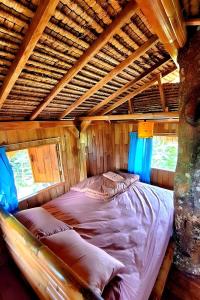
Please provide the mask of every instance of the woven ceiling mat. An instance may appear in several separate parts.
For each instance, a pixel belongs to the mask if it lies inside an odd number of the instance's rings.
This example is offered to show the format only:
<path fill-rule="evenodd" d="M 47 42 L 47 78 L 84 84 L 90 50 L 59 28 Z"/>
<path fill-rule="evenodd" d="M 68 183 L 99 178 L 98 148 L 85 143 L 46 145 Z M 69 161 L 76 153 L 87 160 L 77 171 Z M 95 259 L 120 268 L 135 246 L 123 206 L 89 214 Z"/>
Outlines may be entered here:
<path fill-rule="evenodd" d="M 155 86 L 151 88 L 138 95 L 131 100 L 133 109 L 135 113 L 142 112 L 142 113 L 153 112 L 157 112 L 162 111 L 162 108 L 160 100 L 160 96 L 159 91 L 157 86 Z M 177 84 L 165 84 L 163 85 L 164 89 L 164 93 L 166 101 L 166 107 L 167 105 L 169 111 L 177 111 L 178 109 L 178 102 L 179 84 L 175 83 Z M 128 103 L 124 103 L 123 105 L 117 108 L 113 111 L 112 110 L 112 114 L 115 114 L 128 113 Z"/>
<path fill-rule="evenodd" d="M 50 93 L 53 88 L 74 65 L 77 61 L 111 23 L 116 16 L 121 12 L 129 1 L 117 0 L 104 1 L 100 0 L 62 0 L 58 4 L 36 46 L 5 102 L 2 111 L 7 115 L 11 114 L 25 118 L 33 112 L 36 108 Z M 116 67 L 152 37 L 152 29 L 139 9 L 116 33 L 102 49 L 94 56 L 54 98 L 46 108 L 40 113 L 39 118 L 56 118 L 63 111 L 98 83 Z M 17 1 L 9 0 L 0 0 L 0 7 L 1 11 L 0 16 L 0 82 L 2 82 L 24 38 L 31 20 L 34 16 L 39 1 L 21 0 Z M 85 114 L 85 110 L 89 110 L 97 104 L 133 80 L 138 78 L 148 70 L 168 56 L 162 45 L 157 43 L 118 74 L 76 108 L 75 113 Z M 161 72 L 166 71 L 161 68 Z M 146 78 L 141 83 L 145 83 Z M 22 96 L 24 101 L 23 107 Z"/>

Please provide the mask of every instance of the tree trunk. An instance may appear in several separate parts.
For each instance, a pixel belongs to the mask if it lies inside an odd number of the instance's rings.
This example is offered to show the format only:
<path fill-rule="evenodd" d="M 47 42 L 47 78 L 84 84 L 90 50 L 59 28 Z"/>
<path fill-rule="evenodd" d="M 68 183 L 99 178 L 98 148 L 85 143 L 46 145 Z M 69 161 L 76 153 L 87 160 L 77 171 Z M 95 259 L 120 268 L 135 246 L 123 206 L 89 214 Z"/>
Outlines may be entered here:
<path fill-rule="evenodd" d="M 187 45 L 179 51 L 178 60 L 180 67 L 180 112 L 179 135 L 179 149 L 178 160 L 175 179 L 175 236 L 176 240 L 175 263 L 177 267 L 181 270 L 194 275 L 200 275 L 200 31 L 197 31 L 193 37 L 189 40 Z"/>

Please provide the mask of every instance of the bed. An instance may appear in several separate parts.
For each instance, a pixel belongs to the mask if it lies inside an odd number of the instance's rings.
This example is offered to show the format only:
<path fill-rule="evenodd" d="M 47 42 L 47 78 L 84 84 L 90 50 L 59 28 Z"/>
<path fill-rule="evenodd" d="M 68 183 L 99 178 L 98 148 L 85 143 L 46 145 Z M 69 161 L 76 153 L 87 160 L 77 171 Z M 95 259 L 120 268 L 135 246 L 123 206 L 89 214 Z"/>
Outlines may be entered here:
<path fill-rule="evenodd" d="M 160 269 L 172 233 L 174 209 L 173 204 L 173 192 L 143 183 L 138 180 L 134 180 L 113 193 L 113 189 L 106 189 L 106 193 L 112 191 L 112 197 L 101 197 L 102 193 L 91 194 L 91 190 L 82 186 L 68 192 L 60 197 L 45 204 L 42 208 L 57 220 L 70 227 L 69 229 L 79 234 L 82 239 L 90 244 L 104 251 L 110 256 L 123 264 L 123 268 L 119 268 L 117 273 L 104 287 L 100 294 L 89 285 L 70 267 L 63 263 L 59 254 L 59 239 L 56 240 L 57 248 L 52 245 L 52 236 L 39 240 L 32 236 L 27 229 L 16 221 L 16 218 L 28 228 L 26 214 L 29 210 L 17 213 L 14 217 L 4 213 L 0 215 L 3 232 L 11 253 L 23 272 L 34 288 L 39 289 L 33 285 L 39 281 L 42 287 L 37 291 L 41 299 L 96 299 L 117 300 L 148 300 Z M 26 250 L 28 246 L 31 250 L 26 261 L 19 262 L 21 254 L 27 255 Z M 38 279 L 38 274 L 44 266 L 45 272 L 42 278 Z M 34 269 L 33 275 L 29 274 L 30 264 Z M 16 241 L 13 241 L 13 233 L 16 237 Z M 59 235 L 55 232 L 53 238 Z M 24 243 L 25 246 L 19 245 Z"/>

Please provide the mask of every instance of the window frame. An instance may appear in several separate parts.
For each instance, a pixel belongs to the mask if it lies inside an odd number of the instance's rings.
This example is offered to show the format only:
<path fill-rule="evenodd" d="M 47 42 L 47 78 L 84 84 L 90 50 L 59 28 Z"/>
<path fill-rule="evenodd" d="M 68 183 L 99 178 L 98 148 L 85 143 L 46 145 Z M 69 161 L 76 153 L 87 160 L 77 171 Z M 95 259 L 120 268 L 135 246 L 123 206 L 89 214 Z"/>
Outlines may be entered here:
<path fill-rule="evenodd" d="M 163 134 L 161 133 L 157 133 L 157 134 L 153 136 L 153 138 L 156 137 L 163 137 L 176 138 L 177 140 L 177 145 L 178 143 L 178 135 L 176 134 L 171 134 L 173 133 L 167 134 L 168 133 Z M 153 166 L 151 166 L 151 169 L 164 171 L 169 172 L 175 173 L 176 167 L 174 171 L 168 169 L 158 168 L 157 168 Z M 177 152 L 177 161 L 178 159 L 178 150 Z M 152 152 L 152 160 L 153 158 L 153 150 Z"/>
<path fill-rule="evenodd" d="M 51 188 L 55 187 L 61 183 L 64 183 L 64 174 L 62 158 L 61 142 L 61 138 L 59 137 L 54 137 L 50 138 L 42 139 L 28 141 L 10 144 L 2 145 L 0 145 L 6 148 L 6 152 L 16 151 L 25 150 L 33 147 L 37 147 L 45 145 L 49 145 L 53 144 L 56 145 L 56 151 L 58 160 L 58 164 L 60 176 L 60 180 L 59 184 L 58 182 L 42 189 L 36 192 L 22 198 L 18 199 L 19 202 L 29 199 L 31 197 Z"/>

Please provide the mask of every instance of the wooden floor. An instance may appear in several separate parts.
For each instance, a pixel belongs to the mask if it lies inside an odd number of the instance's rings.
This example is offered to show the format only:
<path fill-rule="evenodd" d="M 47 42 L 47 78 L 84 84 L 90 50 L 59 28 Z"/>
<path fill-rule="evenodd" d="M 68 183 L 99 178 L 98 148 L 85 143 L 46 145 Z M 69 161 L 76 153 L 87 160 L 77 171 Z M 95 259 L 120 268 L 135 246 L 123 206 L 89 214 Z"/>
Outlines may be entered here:
<path fill-rule="evenodd" d="M 191 276 L 188 276 L 177 270 L 173 267 L 170 272 L 164 294 L 162 300 L 200 300 L 200 278 L 195 278 Z"/>

